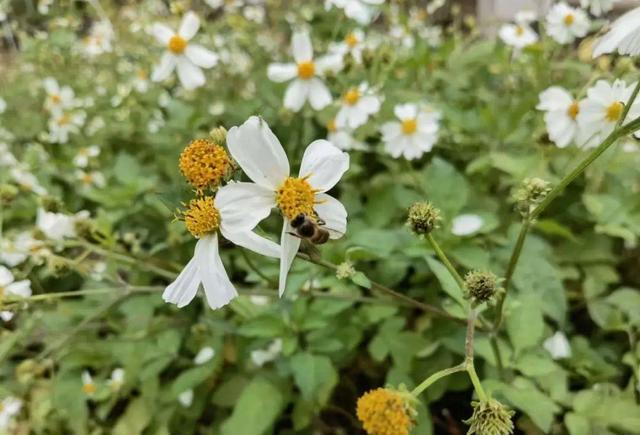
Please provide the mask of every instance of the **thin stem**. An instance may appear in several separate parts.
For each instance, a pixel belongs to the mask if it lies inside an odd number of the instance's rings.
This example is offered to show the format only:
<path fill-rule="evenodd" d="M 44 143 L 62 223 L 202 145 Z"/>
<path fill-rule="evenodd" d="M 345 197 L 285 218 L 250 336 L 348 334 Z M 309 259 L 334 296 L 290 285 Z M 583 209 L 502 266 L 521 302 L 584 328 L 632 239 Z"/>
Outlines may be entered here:
<path fill-rule="evenodd" d="M 475 390 L 480 400 L 483 401 L 487 401 L 487 396 L 481 384 L 475 369 L 474 360 L 474 340 L 475 324 L 477 313 L 474 307 L 471 306 L 468 314 L 466 335 L 465 340 L 465 362 L 464 364 L 467 372 L 471 380 Z"/>
<path fill-rule="evenodd" d="M 464 280 L 456 270 L 436 241 L 430 233 L 425 236 L 434 250 L 437 256 L 440 260 L 445 266 L 449 272 L 461 289 L 464 290 Z"/>
<path fill-rule="evenodd" d="M 75 291 L 57 292 L 39 294 L 26 297 L 7 297 L 3 299 L 3 303 L 25 303 L 45 301 L 65 298 L 112 293 L 118 289 L 111 287 L 107 288 L 100 288 L 79 290 Z M 152 292 L 163 290 L 165 287 L 157 286 L 132 286 L 127 288 L 127 291 L 131 293 Z"/>
<path fill-rule="evenodd" d="M 421 383 L 415 388 L 411 391 L 411 395 L 417 397 L 429 387 L 437 381 L 442 378 L 458 372 L 464 371 L 467 369 L 465 364 L 463 363 L 456 366 L 441 370 L 435 373 L 428 377 Z"/>
<path fill-rule="evenodd" d="M 266 275 L 257 267 L 255 265 L 247 253 L 245 249 L 240 249 L 242 255 L 249 268 L 253 271 L 261 278 L 265 281 L 270 284 L 273 284 L 273 280 L 271 279 Z"/>
<path fill-rule="evenodd" d="M 492 350 L 495 359 L 499 378 L 503 378 L 504 371 L 504 367 L 500 350 L 497 339 L 496 335 L 490 335 L 490 343 Z"/>
<path fill-rule="evenodd" d="M 487 401 L 488 397 L 482 386 L 477 374 L 472 360 L 467 366 L 466 370 L 471 380 L 478 397 L 482 401 Z"/>

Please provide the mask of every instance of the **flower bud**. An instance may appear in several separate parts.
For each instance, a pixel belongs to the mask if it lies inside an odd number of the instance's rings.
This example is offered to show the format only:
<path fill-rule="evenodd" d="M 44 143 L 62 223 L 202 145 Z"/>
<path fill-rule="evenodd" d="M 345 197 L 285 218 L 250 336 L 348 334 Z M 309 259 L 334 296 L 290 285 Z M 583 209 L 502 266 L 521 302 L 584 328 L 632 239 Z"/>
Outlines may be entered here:
<path fill-rule="evenodd" d="M 226 142 L 227 131 L 223 126 L 219 126 L 211 130 L 209 134 L 214 143 L 223 146 Z"/>
<path fill-rule="evenodd" d="M 435 208 L 430 202 L 417 202 L 410 206 L 408 213 L 407 224 L 415 234 L 422 235 L 430 233 L 433 229 L 438 227 L 438 224 L 441 219 L 439 209 Z"/>
<path fill-rule="evenodd" d="M 47 267 L 50 273 L 55 277 L 62 277 L 66 275 L 70 272 L 71 268 L 69 262 L 65 259 L 58 256 L 52 255 L 47 258 Z"/>
<path fill-rule="evenodd" d="M 478 435 L 509 435 L 513 433 L 514 427 L 511 417 L 514 415 L 514 411 L 508 409 L 499 402 L 493 399 L 472 403 L 473 413 L 471 417 L 464 422 L 470 426 L 467 435 L 477 434 Z"/>
<path fill-rule="evenodd" d="M 42 207 L 45 211 L 54 213 L 58 213 L 62 210 L 63 206 L 62 201 L 58 198 L 51 196 L 47 195 L 40 198 L 40 202 Z"/>
<path fill-rule="evenodd" d="M 336 277 L 339 279 L 348 279 L 354 276 L 356 272 L 356 271 L 352 263 L 348 261 L 346 261 L 341 263 L 337 266 L 336 273 Z"/>
<path fill-rule="evenodd" d="M 370 435 L 392 434 L 397 435 L 409 435 L 410 431 L 414 425 L 415 418 L 417 414 L 414 408 L 415 399 L 410 393 L 402 391 L 398 391 L 388 388 L 378 388 L 364 394 L 358 399 L 357 406 L 357 417 L 362 422 L 364 430 Z"/>
<path fill-rule="evenodd" d="M 477 305 L 482 303 L 491 301 L 495 296 L 504 290 L 500 287 L 500 280 L 496 275 L 491 272 L 485 271 L 472 271 L 467 273 L 464 279 L 465 289 L 465 298 L 470 299 L 473 304 Z"/>
<path fill-rule="evenodd" d="M 551 189 L 548 182 L 539 178 L 529 178 L 524 180 L 522 184 L 518 189 L 514 195 L 514 198 L 517 204 L 517 207 L 521 214 L 526 215 L 530 213 L 538 204 L 542 202 Z"/>
<path fill-rule="evenodd" d="M 9 205 L 16 198 L 19 193 L 19 189 L 15 186 L 11 184 L 2 184 L 0 187 L 0 205 Z"/>

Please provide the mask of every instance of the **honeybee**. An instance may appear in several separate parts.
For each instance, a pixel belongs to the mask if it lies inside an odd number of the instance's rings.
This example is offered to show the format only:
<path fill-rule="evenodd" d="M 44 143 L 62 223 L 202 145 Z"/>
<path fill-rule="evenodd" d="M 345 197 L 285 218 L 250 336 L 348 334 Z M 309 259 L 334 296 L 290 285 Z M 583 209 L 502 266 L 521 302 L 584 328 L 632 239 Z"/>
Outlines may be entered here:
<path fill-rule="evenodd" d="M 325 243 L 329 240 L 330 234 L 326 228 L 322 228 L 327 223 L 316 215 L 312 216 L 304 213 L 300 213 L 295 218 L 291 220 L 291 225 L 296 232 L 291 234 L 304 240 L 307 240 L 314 244 L 320 245 Z"/>

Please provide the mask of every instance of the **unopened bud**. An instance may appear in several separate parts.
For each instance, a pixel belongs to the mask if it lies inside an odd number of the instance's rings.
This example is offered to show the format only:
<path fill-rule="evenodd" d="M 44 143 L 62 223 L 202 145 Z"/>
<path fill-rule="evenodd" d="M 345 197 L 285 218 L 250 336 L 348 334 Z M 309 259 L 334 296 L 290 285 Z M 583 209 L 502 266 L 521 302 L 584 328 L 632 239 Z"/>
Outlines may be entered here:
<path fill-rule="evenodd" d="M 71 269 L 68 261 L 63 258 L 53 255 L 52 255 L 47 258 L 47 266 L 51 274 L 56 277 L 60 277 L 64 276 L 69 273 L 70 269 Z"/>
<path fill-rule="evenodd" d="M 515 429 L 511 419 L 515 412 L 508 409 L 499 402 L 493 399 L 472 403 L 473 413 L 471 417 L 464 422 L 470 426 L 467 435 L 477 434 L 478 435 L 511 435 Z"/>
<path fill-rule="evenodd" d="M 15 186 L 11 184 L 0 184 L 0 205 L 9 205 L 16 198 L 19 193 L 19 189 Z"/>
<path fill-rule="evenodd" d="M 503 291 L 500 285 L 500 280 L 494 273 L 487 271 L 472 271 L 467 273 L 464 279 L 465 289 L 465 297 L 470 300 L 475 305 L 490 301 L 498 294 Z"/>
<path fill-rule="evenodd" d="M 356 271 L 352 263 L 348 261 L 346 261 L 341 263 L 337 266 L 336 273 L 336 277 L 339 279 L 348 279 L 354 276 L 356 272 Z"/>
<path fill-rule="evenodd" d="M 422 235 L 430 233 L 433 229 L 438 227 L 438 224 L 441 219 L 440 215 L 440 211 L 429 202 L 417 202 L 410 206 L 408 213 L 407 224 L 415 234 Z"/>
<path fill-rule="evenodd" d="M 226 143 L 227 130 L 222 126 L 220 126 L 211 130 L 209 134 L 213 141 L 215 143 L 222 146 Z"/>
<path fill-rule="evenodd" d="M 514 198 L 517 204 L 517 207 L 521 214 L 526 215 L 530 213 L 536 206 L 542 202 L 551 189 L 548 182 L 539 178 L 528 178 L 523 181 L 522 185 L 518 189 L 514 195 Z"/>
<path fill-rule="evenodd" d="M 53 213 L 57 213 L 61 211 L 63 207 L 63 203 L 59 198 L 47 195 L 40 198 L 40 202 L 42 207 L 45 211 Z"/>

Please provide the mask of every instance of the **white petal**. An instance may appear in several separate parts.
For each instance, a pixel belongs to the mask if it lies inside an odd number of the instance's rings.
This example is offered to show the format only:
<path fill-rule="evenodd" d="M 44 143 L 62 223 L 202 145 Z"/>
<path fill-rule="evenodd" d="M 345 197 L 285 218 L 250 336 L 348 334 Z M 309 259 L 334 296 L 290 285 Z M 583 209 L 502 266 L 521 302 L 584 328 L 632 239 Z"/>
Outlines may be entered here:
<path fill-rule="evenodd" d="M 307 61 L 311 61 L 313 58 L 313 50 L 311 41 L 309 33 L 306 31 L 296 31 L 292 36 L 292 46 L 293 56 L 296 62 L 298 63 Z"/>
<path fill-rule="evenodd" d="M 402 104 L 394 106 L 394 113 L 397 118 L 402 120 L 409 119 L 413 119 L 417 117 L 418 113 L 418 109 L 417 105 L 413 104 Z"/>
<path fill-rule="evenodd" d="M 4 322 L 8 322 L 12 320 L 14 316 L 14 313 L 10 311 L 0 311 L 0 317 Z"/>
<path fill-rule="evenodd" d="M 343 59 L 343 55 L 339 53 L 336 53 L 323 56 L 317 59 L 316 63 L 315 63 L 318 70 L 321 74 L 326 74 L 327 72 L 336 73 L 340 71 L 344 67 Z"/>
<path fill-rule="evenodd" d="M 50 77 L 48 77 L 43 80 L 43 86 L 48 94 L 52 95 L 53 94 L 59 94 L 60 91 L 59 86 L 57 82 L 54 78 Z"/>
<path fill-rule="evenodd" d="M 172 54 L 166 51 L 162 57 L 159 64 L 156 65 L 152 73 L 151 80 L 155 82 L 166 80 L 174 70 L 176 65 L 176 57 Z"/>
<path fill-rule="evenodd" d="M 209 361 L 214 357 L 216 352 L 213 348 L 209 346 L 204 346 L 198 353 L 194 358 L 194 362 L 196 365 L 200 365 L 204 364 Z"/>
<path fill-rule="evenodd" d="M 220 213 L 222 225 L 230 232 L 235 232 L 254 229 L 258 224 L 262 220 L 269 216 L 272 208 L 275 207 L 275 194 L 273 190 L 266 188 L 254 183 L 244 182 L 231 183 L 219 189 L 215 199 L 216 207 Z"/>
<path fill-rule="evenodd" d="M 236 244 L 262 255 L 276 258 L 280 258 L 280 246 L 274 242 L 251 231 L 229 231 L 223 224 L 221 227 L 221 231 L 224 237 Z"/>
<path fill-rule="evenodd" d="M 452 230 L 451 230 L 454 235 L 462 236 L 472 234 L 476 232 L 483 226 L 484 222 L 481 216 L 476 215 L 472 214 L 465 214 L 457 216 L 453 219 L 452 224 Z"/>
<path fill-rule="evenodd" d="M 188 11 L 184 16 L 181 23 L 178 33 L 183 39 L 190 40 L 197 33 L 200 24 L 198 16 L 194 12 Z"/>
<path fill-rule="evenodd" d="M 309 95 L 310 87 L 308 80 L 294 80 L 287 88 L 285 92 L 284 101 L 284 107 L 294 112 L 298 112 L 303 106 Z"/>
<path fill-rule="evenodd" d="M 14 281 L 14 277 L 13 275 L 9 269 L 5 267 L 0 265 L 0 287 L 4 287 L 8 285 Z"/>
<path fill-rule="evenodd" d="M 300 173 L 300 177 L 306 178 L 313 188 L 321 192 L 325 192 L 332 188 L 340 179 L 349 167 L 349 155 L 338 148 L 326 140 L 316 140 L 307 147 L 304 153 L 301 164 Z"/>
<path fill-rule="evenodd" d="M 292 63 L 273 63 L 268 66 L 267 73 L 268 78 L 272 81 L 280 83 L 293 79 L 297 74 L 297 66 Z"/>
<path fill-rule="evenodd" d="M 554 360 L 568 358 L 571 356 L 571 348 L 566 336 L 561 332 L 557 331 L 553 336 L 544 341 L 543 346 L 551 355 Z"/>
<path fill-rule="evenodd" d="M 232 127 L 227 134 L 227 145 L 232 156 L 251 180 L 257 184 L 275 191 L 289 175 L 289 163 L 284 149 L 265 121 L 258 117 L 252 116 L 243 124 L 239 127 Z"/>
<path fill-rule="evenodd" d="M 321 193 L 321 194 L 316 195 L 316 204 L 314 208 L 318 215 L 325 223 L 324 228 L 329 231 L 331 239 L 337 239 L 342 237 L 346 233 L 347 221 L 347 211 L 341 202 L 329 195 Z"/>
<path fill-rule="evenodd" d="M 205 68 L 210 68 L 214 66 L 218 63 L 219 57 L 217 54 L 197 44 L 189 44 L 186 48 L 184 53 L 187 58 L 194 64 L 200 67 Z"/>
<path fill-rule="evenodd" d="M 285 218 L 281 238 L 281 245 L 282 249 L 280 259 L 279 290 L 279 296 L 282 297 L 286 286 L 286 281 L 287 275 L 301 243 L 301 239 L 290 234 L 293 230 L 288 220 Z"/>
<path fill-rule="evenodd" d="M 320 110 L 324 108 L 330 104 L 332 100 L 332 97 L 330 92 L 326 85 L 318 78 L 314 78 L 309 80 L 309 94 L 308 96 L 311 107 L 316 110 Z"/>
<path fill-rule="evenodd" d="M 188 305 L 195 296 L 197 292 L 200 282 L 198 275 L 198 270 L 194 254 L 194 257 L 187 264 L 178 276 L 175 281 L 168 286 L 163 293 L 162 297 L 165 302 L 175 304 L 180 308 Z"/>
<path fill-rule="evenodd" d="M 196 252 L 194 256 L 196 260 L 199 275 L 202 281 L 203 286 L 208 305 L 213 309 L 217 309 L 226 305 L 238 295 L 236 289 L 230 281 L 219 256 L 217 235 L 211 235 L 201 238 L 196 247 Z"/>
<path fill-rule="evenodd" d="M 185 89 L 190 90 L 194 89 L 205 84 L 205 78 L 204 74 L 200 68 L 192 63 L 189 59 L 183 56 L 177 57 L 177 68 L 178 76 L 182 85 L 183 85 Z"/>
<path fill-rule="evenodd" d="M 175 32 L 167 26 L 159 23 L 155 23 L 152 28 L 152 33 L 158 42 L 165 46 L 169 43 L 170 39 L 174 36 Z"/>
<path fill-rule="evenodd" d="M 17 281 L 10 284 L 6 287 L 6 294 L 21 297 L 27 297 L 31 296 L 32 292 L 30 285 L 31 284 L 29 280 L 20 280 L 22 281 Z"/>

